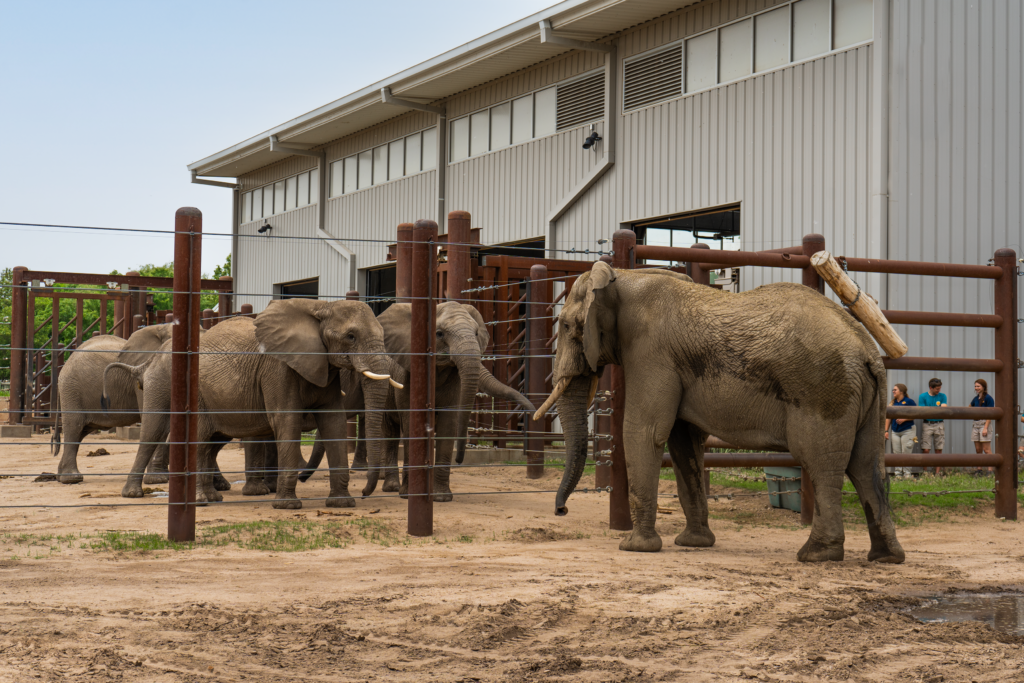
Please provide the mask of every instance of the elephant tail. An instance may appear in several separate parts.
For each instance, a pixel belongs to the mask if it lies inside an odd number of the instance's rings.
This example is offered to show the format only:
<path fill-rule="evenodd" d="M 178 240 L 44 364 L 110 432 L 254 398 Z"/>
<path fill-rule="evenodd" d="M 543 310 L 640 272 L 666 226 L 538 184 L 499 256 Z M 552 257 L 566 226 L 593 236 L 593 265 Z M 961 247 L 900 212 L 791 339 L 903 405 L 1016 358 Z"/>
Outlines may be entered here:
<path fill-rule="evenodd" d="M 326 452 L 326 448 L 322 440 L 320 439 L 319 434 L 314 443 L 314 447 L 309 460 L 305 467 L 301 469 L 298 475 L 299 481 L 306 482 L 314 473 L 319 466 Z"/>
<path fill-rule="evenodd" d="M 865 414 L 865 424 L 869 424 L 874 419 L 877 423 L 878 434 L 882 435 L 884 431 L 885 417 L 887 402 L 887 375 L 881 359 L 876 357 L 867 362 L 867 369 L 874 381 L 875 387 L 874 395 Z M 888 513 L 889 505 L 890 481 L 884 466 L 885 454 L 885 445 L 884 437 L 879 445 L 879 462 L 872 470 L 872 486 L 884 513 Z"/>
<path fill-rule="evenodd" d="M 115 374 L 127 372 L 136 383 L 139 389 L 143 389 L 143 377 L 146 366 L 145 364 L 135 366 L 120 362 L 115 362 L 107 365 L 104 371 L 103 378 L 103 384 L 101 396 L 101 409 L 105 413 L 110 409 L 111 403 L 108 391 L 111 370 L 115 372 Z"/>

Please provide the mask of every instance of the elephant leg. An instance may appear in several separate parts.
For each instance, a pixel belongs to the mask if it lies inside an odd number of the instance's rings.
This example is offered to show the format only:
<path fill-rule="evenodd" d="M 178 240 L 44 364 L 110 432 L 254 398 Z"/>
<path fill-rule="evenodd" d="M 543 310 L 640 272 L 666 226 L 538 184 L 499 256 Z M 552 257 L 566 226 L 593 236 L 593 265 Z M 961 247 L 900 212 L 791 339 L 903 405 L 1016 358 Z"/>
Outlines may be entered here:
<path fill-rule="evenodd" d="M 401 419 L 400 433 L 401 439 L 394 442 L 397 444 L 402 444 L 403 463 L 401 482 L 399 487 L 398 485 L 397 462 L 399 449 L 395 448 L 393 453 L 388 453 L 389 457 L 388 464 L 394 467 L 394 480 L 397 488 L 390 490 L 397 490 L 402 498 L 407 498 L 408 488 L 408 474 L 409 452 L 411 441 L 409 438 L 410 430 L 410 423 L 408 417 L 408 412 Z M 392 470 L 389 470 L 386 476 L 392 475 Z"/>
<path fill-rule="evenodd" d="M 703 485 L 703 466 L 704 456 L 703 447 L 705 436 L 697 427 L 681 420 L 677 420 L 668 439 L 668 447 L 672 460 L 676 478 L 678 496 L 686 518 L 686 528 L 674 540 L 675 545 L 687 547 L 712 547 L 715 542 L 715 537 L 709 527 L 708 516 L 707 493 Z"/>
<path fill-rule="evenodd" d="M 256 496 L 269 494 L 271 491 L 265 480 L 267 441 L 253 439 L 244 441 L 243 445 L 245 456 L 245 483 L 242 490 L 242 496 Z"/>
<path fill-rule="evenodd" d="M 354 457 L 352 463 L 352 469 L 366 469 L 368 465 L 366 435 L 366 422 L 363 413 L 359 411 L 358 416 L 358 430 Z"/>
<path fill-rule="evenodd" d="M 407 472 L 404 466 L 400 482 L 398 467 L 398 459 L 399 445 L 403 445 L 404 460 L 408 462 L 408 454 L 409 442 L 407 437 L 409 428 L 408 413 L 405 413 L 399 420 L 390 422 L 392 429 L 387 429 L 385 447 L 383 451 L 382 465 L 385 469 L 385 480 L 381 490 L 385 492 L 399 492 L 402 497 L 406 497 L 407 487 Z"/>
<path fill-rule="evenodd" d="M 802 468 L 803 476 L 810 476 L 814 489 L 814 518 L 809 538 L 798 553 L 798 561 L 805 562 L 840 561 L 844 559 L 845 532 L 843 527 L 841 501 L 844 472 L 849 457 L 848 451 L 807 453 L 801 448 L 793 448 L 791 443 L 791 450 Z"/>
<path fill-rule="evenodd" d="M 224 441 L 217 446 L 216 449 L 213 460 L 213 468 L 214 474 L 213 479 L 214 487 L 219 491 L 224 491 L 231 490 L 231 484 L 222 473 L 216 460 L 216 454 L 219 454 L 220 450 L 230 441 L 230 437 L 226 437 Z"/>
<path fill-rule="evenodd" d="M 888 503 L 887 492 L 887 480 L 878 440 L 877 427 L 873 429 L 864 426 L 858 433 L 847 469 L 847 473 L 857 492 L 866 516 L 871 545 L 867 560 L 888 563 L 904 563 L 905 553 L 897 539 Z"/>
<path fill-rule="evenodd" d="M 458 413 L 450 411 L 438 411 L 436 421 L 436 431 L 433 493 L 432 498 L 434 502 L 449 502 L 454 498 L 450 486 L 450 468 L 453 448 L 455 443 L 454 439 L 459 438 L 457 431 Z"/>
<path fill-rule="evenodd" d="M 198 437 L 196 503 L 220 502 L 224 498 L 216 489 L 214 485 L 214 474 L 216 470 L 215 457 L 224 443 L 214 443 L 214 438 L 218 436 L 204 418 L 200 416 Z"/>
<path fill-rule="evenodd" d="M 80 484 L 84 479 L 77 466 L 77 455 L 81 441 L 89 433 L 84 424 L 83 415 L 75 413 L 64 413 L 62 453 L 58 466 L 58 481 L 63 484 Z"/>
<path fill-rule="evenodd" d="M 155 446 L 152 457 L 149 462 L 143 481 L 146 484 L 163 484 L 169 481 L 168 469 L 169 465 L 169 446 L 165 441 Z"/>
<path fill-rule="evenodd" d="M 142 483 L 151 483 L 144 476 L 145 471 L 155 457 L 157 452 L 161 447 L 169 454 L 169 446 L 166 442 L 169 430 L 169 415 L 146 415 L 140 431 L 140 443 L 135 460 L 132 465 L 129 475 L 121 493 L 122 497 L 131 498 L 139 498 L 144 496 Z"/>
<path fill-rule="evenodd" d="M 302 503 L 297 497 L 295 491 L 298 475 L 302 462 L 300 443 L 302 431 L 302 415 L 292 412 L 276 412 L 279 411 L 289 411 L 289 405 L 299 404 L 295 401 L 288 404 L 283 404 L 279 407 L 268 405 L 267 409 L 274 432 L 278 457 L 278 473 L 276 497 L 272 504 L 275 509 L 302 509 Z"/>
<path fill-rule="evenodd" d="M 325 446 L 329 469 L 330 492 L 326 503 L 327 507 L 355 507 L 355 502 L 348 490 L 350 474 L 348 467 L 347 438 L 347 423 L 343 407 L 340 403 L 317 414 L 316 418 L 318 432 Z"/>

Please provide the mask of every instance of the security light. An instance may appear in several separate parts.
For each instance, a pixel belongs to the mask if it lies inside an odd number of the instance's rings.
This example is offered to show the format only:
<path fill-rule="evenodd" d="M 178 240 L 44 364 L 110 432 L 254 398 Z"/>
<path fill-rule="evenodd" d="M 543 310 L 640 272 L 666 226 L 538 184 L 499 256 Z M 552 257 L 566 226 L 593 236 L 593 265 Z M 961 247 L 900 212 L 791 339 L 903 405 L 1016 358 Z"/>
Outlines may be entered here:
<path fill-rule="evenodd" d="M 257 232 L 261 234 L 273 229 L 273 228 L 265 219 L 264 225 L 257 229 Z"/>
<path fill-rule="evenodd" d="M 588 136 L 582 145 L 583 149 L 591 149 L 596 143 L 603 138 L 595 131 Z"/>

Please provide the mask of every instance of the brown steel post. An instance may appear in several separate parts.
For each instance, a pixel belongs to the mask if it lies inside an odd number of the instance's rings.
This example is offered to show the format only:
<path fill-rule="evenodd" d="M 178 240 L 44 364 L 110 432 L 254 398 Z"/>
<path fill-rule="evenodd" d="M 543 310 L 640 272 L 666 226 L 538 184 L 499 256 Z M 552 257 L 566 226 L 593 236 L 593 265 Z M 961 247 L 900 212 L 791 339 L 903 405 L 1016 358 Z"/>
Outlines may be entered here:
<path fill-rule="evenodd" d="M 223 282 L 230 283 L 232 287 L 231 291 L 224 292 L 220 292 L 218 296 L 218 322 L 225 320 L 232 315 L 233 309 L 233 277 L 229 275 L 220 276 L 219 280 Z"/>
<path fill-rule="evenodd" d="M 810 476 L 801 469 L 800 485 L 801 519 L 801 525 L 812 525 L 814 516 L 814 487 Z M 802 255 L 809 257 L 818 252 L 825 250 L 825 239 L 823 235 L 817 234 L 809 234 L 804 236 L 802 243 Z M 824 294 L 824 281 L 813 267 L 809 266 L 802 269 L 802 284 Z"/>
<path fill-rule="evenodd" d="M 471 217 L 469 213 L 464 211 L 452 211 L 448 213 L 447 228 L 447 250 L 448 274 L 447 299 L 465 302 L 472 298 L 472 294 L 463 294 L 463 290 L 471 288 L 471 249 L 469 245 L 471 238 Z"/>
<path fill-rule="evenodd" d="M 145 321 L 143 315 L 136 313 L 133 317 L 132 322 L 132 326 L 131 333 L 133 334 L 137 331 L 143 326 Z"/>
<path fill-rule="evenodd" d="M 8 420 L 10 424 L 20 424 L 25 410 L 26 365 L 27 331 L 27 284 L 22 277 L 28 268 L 17 265 L 12 272 L 12 292 L 10 374 L 11 381 Z"/>
<path fill-rule="evenodd" d="M 413 225 L 410 257 L 411 293 L 410 386 L 410 419 L 408 507 L 408 533 L 413 536 L 431 536 L 433 532 L 432 483 L 432 467 L 433 405 L 435 300 L 437 224 L 433 221 L 420 219 Z M 401 242 L 402 229 L 400 225 L 399 236 Z"/>
<path fill-rule="evenodd" d="M 165 318 L 164 323 L 169 324 L 173 324 L 174 320 L 174 314 L 172 313 L 167 313 L 166 315 L 165 313 Z"/>
<path fill-rule="evenodd" d="M 244 316 L 254 317 L 253 310 L 253 306 L 250 304 L 242 304 L 240 308 L 240 314 Z"/>
<path fill-rule="evenodd" d="M 545 389 L 548 375 L 551 371 L 551 359 L 547 357 L 549 352 L 546 346 L 548 336 L 543 318 L 551 316 L 547 309 L 551 302 L 547 296 L 547 267 L 542 264 L 531 265 L 530 272 L 528 315 L 527 378 L 527 396 L 536 404 L 542 403 L 547 393 Z M 546 418 L 535 422 L 527 415 L 527 478 L 532 479 L 543 478 L 545 463 L 545 434 Z"/>
<path fill-rule="evenodd" d="M 995 252 L 994 265 L 1002 269 L 1003 274 L 995 283 L 995 314 L 1002 317 L 1002 324 L 995 330 L 995 357 L 1003 362 L 1001 370 L 996 373 L 994 394 L 995 406 L 1003 408 L 1003 416 L 995 420 L 995 435 L 994 444 L 995 453 L 1002 456 L 1002 461 L 996 470 L 995 517 L 1017 520 L 1017 420 L 1020 413 L 1017 390 L 1017 358 L 1018 348 L 1017 315 L 1017 259 L 1015 250 L 1004 248 Z"/>
<path fill-rule="evenodd" d="M 410 303 L 412 280 L 412 266 L 411 262 L 413 245 L 413 223 L 402 223 L 397 226 L 396 265 L 396 302 L 401 303 Z"/>
<path fill-rule="evenodd" d="M 208 330 L 212 328 L 213 322 L 213 318 L 215 314 L 211 309 L 206 309 L 201 312 L 201 325 L 203 330 Z"/>
<path fill-rule="evenodd" d="M 347 438 L 351 440 L 356 439 L 363 423 L 363 420 L 360 411 L 354 411 L 346 417 L 348 417 L 347 428 Z M 349 301 L 360 301 L 360 296 L 358 290 L 349 290 L 346 294 L 345 299 Z M 357 431 L 357 424 L 359 429 Z"/>
<path fill-rule="evenodd" d="M 624 371 L 620 365 L 610 365 L 605 369 L 607 374 L 610 370 L 612 398 L 610 403 L 612 411 L 611 420 L 611 484 L 609 524 L 611 530 L 632 530 L 633 526 L 629 505 L 629 486 L 625 455 L 623 422 L 626 396 Z M 620 269 L 630 269 L 634 266 L 632 251 L 636 243 L 635 233 L 631 230 L 617 230 L 613 237 L 613 267 Z"/>
<path fill-rule="evenodd" d="M 199 357 L 195 353 L 199 351 L 202 213 L 196 208 L 185 207 L 178 210 L 175 217 L 175 233 L 173 293 L 172 367 L 170 443 L 169 465 L 168 538 L 173 541 L 186 542 L 195 541 L 195 513 L 198 427 L 198 395 Z"/>
<path fill-rule="evenodd" d="M 125 334 L 125 318 L 126 302 L 124 298 L 119 297 L 114 300 L 114 328 L 112 331 L 114 335 L 119 336 L 126 339 L 128 335 Z"/>
<path fill-rule="evenodd" d="M 137 314 L 144 314 L 145 310 L 145 295 L 144 291 L 137 287 L 129 286 L 129 297 L 127 301 L 126 318 L 127 323 L 126 327 L 127 331 L 127 336 L 131 336 L 137 329 L 134 316 Z M 140 273 L 136 271 L 129 271 L 125 273 L 126 276 L 139 277 Z"/>

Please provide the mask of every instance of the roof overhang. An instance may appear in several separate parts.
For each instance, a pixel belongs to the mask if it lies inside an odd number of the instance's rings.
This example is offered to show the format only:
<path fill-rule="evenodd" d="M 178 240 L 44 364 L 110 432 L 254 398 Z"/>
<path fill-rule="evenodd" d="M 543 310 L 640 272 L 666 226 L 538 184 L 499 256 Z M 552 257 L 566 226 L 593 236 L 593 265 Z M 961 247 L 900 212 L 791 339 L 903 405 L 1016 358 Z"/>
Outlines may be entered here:
<path fill-rule="evenodd" d="M 700 0 L 567 0 L 380 81 L 189 165 L 188 169 L 202 176 L 236 177 L 282 159 L 282 155 L 270 151 L 269 136 L 276 135 L 280 142 L 303 147 L 314 147 L 351 134 L 396 116 L 409 110 L 382 101 L 381 89 L 389 86 L 394 97 L 426 103 L 435 102 L 572 50 L 564 46 L 540 42 L 539 22 L 549 20 L 560 35 L 584 41 L 595 41 L 695 3 Z"/>

